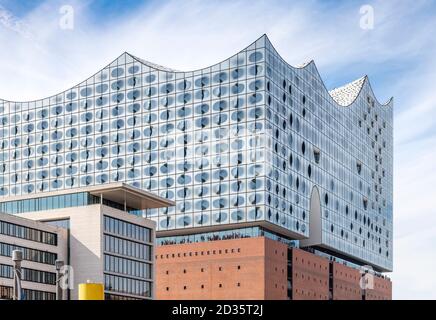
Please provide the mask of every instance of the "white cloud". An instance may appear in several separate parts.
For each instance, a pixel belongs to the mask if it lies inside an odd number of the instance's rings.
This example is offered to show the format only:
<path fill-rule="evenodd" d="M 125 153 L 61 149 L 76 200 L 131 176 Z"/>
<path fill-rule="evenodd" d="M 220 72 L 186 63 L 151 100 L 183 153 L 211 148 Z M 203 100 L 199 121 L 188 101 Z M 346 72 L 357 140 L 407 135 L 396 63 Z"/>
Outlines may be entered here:
<path fill-rule="evenodd" d="M 31 38 L 32 36 L 31 32 L 29 30 L 28 26 L 15 16 L 9 11 L 2 6 L 0 4 L 0 24 L 8 30 L 12 31 L 17 33 L 23 37 L 27 38 Z"/>
<path fill-rule="evenodd" d="M 435 129 L 436 109 L 434 87 L 436 81 L 435 66 L 432 60 L 436 51 L 436 45 L 429 30 L 436 30 L 435 20 L 427 13 L 429 2 L 406 1 L 393 3 L 388 1 L 367 1 L 375 8 L 375 29 L 364 31 L 359 28 L 359 5 L 353 2 L 331 8 L 322 2 L 306 1 L 292 4 L 284 1 L 233 1 L 226 3 L 222 1 L 169 1 L 163 5 L 159 2 L 145 5 L 123 17 L 110 16 L 109 21 L 93 21 L 97 14 L 90 12 L 86 2 L 69 1 L 75 10 L 75 29 L 71 31 L 59 29 L 59 4 L 48 0 L 19 20 L 0 7 L 0 43 L 4 44 L 0 53 L 0 97 L 11 100 L 36 99 L 57 93 L 83 80 L 125 51 L 151 61 L 177 69 L 190 70 L 210 65 L 235 53 L 264 33 L 268 34 L 272 42 L 287 61 L 294 65 L 314 58 L 321 73 L 327 80 L 337 82 L 343 72 L 349 81 L 371 72 L 384 82 L 371 82 L 376 92 L 381 94 L 382 101 L 395 94 L 395 174 L 394 215 L 395 219 L 394 268 L 394 298 L 436 298 L 433 272 L 436 259 L 436 250 L 430 245 L 436 242 L 436 233 L 432 225 L 436 225 L 436 214 L 433 203 L 436 177 Z M 394 72 L 398 73 L 395 81 L 385 80 L 384 76 Z"/>

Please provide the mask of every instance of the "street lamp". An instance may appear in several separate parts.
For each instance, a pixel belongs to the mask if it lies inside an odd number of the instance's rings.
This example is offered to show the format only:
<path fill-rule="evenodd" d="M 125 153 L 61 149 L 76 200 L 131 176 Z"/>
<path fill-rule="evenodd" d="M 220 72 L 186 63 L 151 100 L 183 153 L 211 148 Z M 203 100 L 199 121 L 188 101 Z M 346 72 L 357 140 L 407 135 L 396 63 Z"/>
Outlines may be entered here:
<path fill-rule="evenodd" d="M 56 260 L 55 262 L 56 274 L 56 300 L 63 300 L 63 291 L 60 283 L 64 275 L 65 274 L 61 272 L 61 270 L 64 265 L 64 261 L 60 260 Z"/>
<path fill-rule="evenodd" d="M 23 252 L 20 250 L 14 250 L 12 251 L 13 271 L 13 280 L 14 278 L 13 287 L 13 299 L 16 300 L 22 300 L 21 279 L 22 275 L 21 268 L 21 263 L 23 259 Z"/>

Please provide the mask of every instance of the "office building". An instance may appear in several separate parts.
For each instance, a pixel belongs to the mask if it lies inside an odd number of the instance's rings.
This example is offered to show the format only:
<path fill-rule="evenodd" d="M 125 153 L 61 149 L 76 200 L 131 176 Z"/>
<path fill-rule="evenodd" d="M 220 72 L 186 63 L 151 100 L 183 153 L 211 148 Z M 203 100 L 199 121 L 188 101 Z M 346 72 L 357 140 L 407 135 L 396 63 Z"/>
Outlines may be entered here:
<path fill-rule="evenodd" d="M 105 299 L 109 300 L 144 299 L 152 299 L 154 295 L 154 260 L 155 222 L 132 213 L 139 211 L 163 206 L 172 205 L 171 201 L 166 200 L 149 193 L 121 183 L 116 183 L 97 186 L 10 197 L 4 202 L 0 202 L 0 210 L 9 213 L 10 219 L 20 219 L 35 224 L 34 220 L 39 220 L 38 225 L 43 225 L 49 228 L 61 228 L 68 234 L 66 243 L 68 250 L 64 262 L 73 268 L 72 281 L 73 287 L 65 293 L 65 298 L 78 299 L 78 284 L 82 283 L 93 282 L 105 284 Z M 52 258 L 50 268 L 53 268 L 54 261 Z M 7 254 L 7 260 L 11 261 Z"/>
<path fill-rule="evenodd" d="M 55 261 L 66 259 L 67 255 L 67 232 L 65 229 L 26 219 L 12 215 L 0 213 L 0 299 L 12 299 L 13 295 L 13 279 L 14 275 L 13 266 L 13 262 L 11 258 L 13 250 L 20 250 L 23 255 L 23 260 L 21 264 L 22 270 L 22 300 L 56 300 L 56 288 L 55 284 L 56 278 Z"/>

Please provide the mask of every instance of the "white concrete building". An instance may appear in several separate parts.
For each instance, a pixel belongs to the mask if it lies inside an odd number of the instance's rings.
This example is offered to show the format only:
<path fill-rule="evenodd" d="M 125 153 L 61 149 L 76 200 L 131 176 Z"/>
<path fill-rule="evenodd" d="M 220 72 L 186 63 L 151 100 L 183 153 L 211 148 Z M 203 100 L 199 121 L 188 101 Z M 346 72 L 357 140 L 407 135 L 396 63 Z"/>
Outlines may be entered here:
<path fill-rule="evenodd" d="M 155 208 L 173 206 L 173 202 L 122 183 L 116 183 L 99 186 L 6 198 L 7 202 L 0 203 L 0 209 L 9 213 L 14 213 L 28 219 L 36 220 L 57 226 L 62 226 L 68 234 L 68 249 L 66 261 L 73 269 L 73 286 L 65 296 L 71 299 L 78 299 L 78 283 L 92 282 L 105 283 L 105 299 L 152 299 L 154 295 L 154 264 L 155 222 L 127 212 Z"/>

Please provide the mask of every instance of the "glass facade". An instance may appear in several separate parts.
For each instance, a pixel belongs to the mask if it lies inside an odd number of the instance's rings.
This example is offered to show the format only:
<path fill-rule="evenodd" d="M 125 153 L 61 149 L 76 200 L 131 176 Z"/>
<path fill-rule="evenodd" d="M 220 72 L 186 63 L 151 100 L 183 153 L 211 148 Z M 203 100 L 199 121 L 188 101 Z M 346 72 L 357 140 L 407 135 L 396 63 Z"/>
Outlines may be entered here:
<path fill-rule="evenodd" d="M 157 222 L 158 230 L 180 230 L 198 227 L 213 227 L 219 229 L 221 225 L 251 223 L 260 221 L 271 223 L 296 239 L 310 238 L 310 200 L 313 188 L 317 187 L 320 194 L 322 239 L 321 245 L 386 270 L 392 269 L 392 104 L 382 105 L 376 99 L 366 78 L 344 88 L 328 92 L 313 63 L 293 68 L 280 57 L 265 35 L 242 51 L 218 64 L 196 71 L 182 72 L 155 65 L 126 53 L 83 83 L 57 95 L 41 100 L 19 103 L 0 100 L 0 196 L 28 194 L 122 181 L 176 201 L 176 207 L 150 210 L 145 215 Z"/>
<path fill-rule="evenodd" d="M 152 242 L 151 233 L 151 229 L 141 226 L 130 223 L 122 220 L 107 216 L 104 216 L 104 228 L 105 232 L 122 236 L 123 237 L 130 238 L 134 240 L 144 242 L 148 242 L 148 243 Z"/>
<path fill-rule="evenodd" d="M 104 215 L 104 272 L 105 290 L 110 292 L 109 296 L 115 299 L 120 295 L 127 294 L 147 298 L 151 298 L 152 294 L 152 252 L 154 240 L 151 229 L 108 216 Z"/>
<path fill-rule="evenodd" d="M 1 202 L 0 205 L 0 212 L 12 214 L 17 214 L 29 212 L 48 210 L 63 208 L 84 206 L 101 203 L 101 198 L 86 192 L 78 192 L 69 194 L 35 198 Z M 103 205 L 109 206 L 124 211 L 124 205 L 107 199 L 103 199 Z M 137 211 L 134 208 L 126 207 L 127 211 Z"/>
<path fill-rule="evenodd" d="M 108 235 L 104 235 L 104 240 L 105 242 L 104 247 L 107 252 L 121 255 L 139 259 L 148 260 L 149 262 L 151 255 L 151 246 L 145 244 L 116 237 Z"/>
<path fill-rule="evenodd" d="M 25 268 L 22 268 L 22 280 L 24 281 L 35 282 L 44 284 L 55 285 L 56 279 L 56 275 L 55 273 L 37 270 Z M 0 277 L 13 279 L 13 266 L 10 265 L 0 264 Z"/>
<path fill-rule="evenodd" d="M 57 227 L 63 228 L 68 230 L 69 232 L 70 226 L 70 219 L 68 218 L 66 219 L 55 220 L 43 221 L 43 222 L 50 225 Z"/>
<path fill-rule="evenodd" d="M 56 297 L 55 293 L 36 290 L 27 289 L 23 289 L 22 295 L 22 299 L 25 300 L 54 300 L 57 298 Z M 0 300 L 2 299 L 9 300 L 13 299 L 13 287 L 5 286 L 0 286 Z"/>
<path fill-rule="evenodd" d="M 107 254 L 105 256 L 105 271 L 122 274 L 129 276 L 134 276 L 134 277 L 150 279 L 151 277 L 151 272 L 152 268 L 150 263 L 146 263 L 139 261 L 114 256 Z"/>
<path fill-rule="evenodd" d="M 127 294 L 144 297 L 145 298 L 151 298 L 151 282 L 134 279 L 130 278 L 111 275 L 105 274 L 104 277 L 105 290 L 112 292 L 117 292 L 121 294 Z"/>
<path fill-rule="evenodd" d="M 23 254 L 23 258 L 24 260 L 36 262 L 45 264 L 54 265 L 57 258 L 57 254 L 45 251 L 38 250 L 10 244 L 6 243 L 0 242 L 0 256 L 12 257 L 12 250 L 21 250 Z"/>
<path fill-rule="evenodd" d="M 110 294 L 105 294 L 105 300 L 142 300 L 139 298 L 135 298 L 127 296 L 118 295 Z"/>
<path fill-rule="evenodd" d="M 26 227 L 7 222 L 3 221 L 0 221 L 0 234 L 13 237 L 19 238 L 51 245 L 56 246 L 57 244 L 57 234 Z"/>
<path fill-rule="evenodd" d="M 189 235 L 162 237 L 157 238 L 157 245 L 167 245 L 202 242 L 223 240 L 244 238 L 259 237 L 266 237 L 273 240 L 282 242 L 286 244 L 290 247 L 298 247 L 299 241 L 290 239 L 282 236 L 276 233 L 272 232 L 260 227 L 246 227 L 248 228 L 231 229 L 231 230 L 200 233 Z"/>

